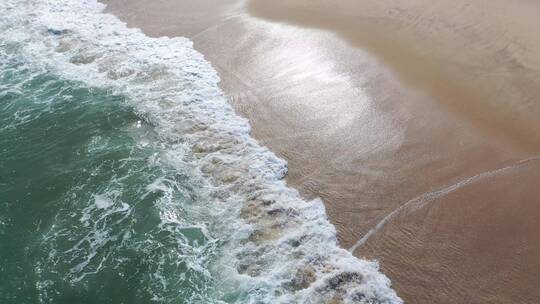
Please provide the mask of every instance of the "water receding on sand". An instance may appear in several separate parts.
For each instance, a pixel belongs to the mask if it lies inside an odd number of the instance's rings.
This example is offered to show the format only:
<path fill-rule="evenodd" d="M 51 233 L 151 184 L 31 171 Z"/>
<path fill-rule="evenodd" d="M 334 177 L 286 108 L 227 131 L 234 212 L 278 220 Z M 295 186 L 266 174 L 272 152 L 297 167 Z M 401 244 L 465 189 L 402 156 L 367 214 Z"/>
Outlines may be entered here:
<path fill-rule="evenodd" d="M 0 237 L 6 246 L 0 251 L 3 267 L 0 296 L 6 302 L 150 303 L 321 303 L 325 302 L 366 303 L 400 303 L 387 278 L 379 272 L 377 263 L 357 259 L 337 245 L 335 229 L 328 221 L 321 200 L 305 201 L 283 181 L 287 168 L 284 162 L 249 136 L 249 123 L 234 113 L 217 85 L 219 78 L 209 63 L 183 38 L 148 38 L 138 30 L 129 29 L 115 17 L 102 13 L 103 6 L 93 1 L 9 1 L 1 3 L 0 32 L 2 103 L 2 179 L 3 193 Z"/>

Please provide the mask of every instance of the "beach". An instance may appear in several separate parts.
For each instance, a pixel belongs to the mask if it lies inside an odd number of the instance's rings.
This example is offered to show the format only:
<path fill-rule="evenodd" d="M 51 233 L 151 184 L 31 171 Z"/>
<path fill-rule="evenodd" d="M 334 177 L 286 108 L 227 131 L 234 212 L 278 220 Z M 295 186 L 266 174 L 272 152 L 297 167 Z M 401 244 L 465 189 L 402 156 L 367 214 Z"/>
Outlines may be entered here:
<path fill-rule="evenodd" d="M 377 262 L 357 257 L 339 244 L 337 231 L 329 219 L 324 203 L 319 198 L 309 199 L 287 184 L 287 162 L 254 138 L 249 121 L 232 108 L 230 97 L 221 89 L 219 72 L 193 45 L 193 41 L 185 37 L 153 37 L 127 25 L 96 0 L 8 0 L 0 2 L 0 148 L 0 244 L 0 303 L 164 303 L 320 303 L 403 304 Z M 184 11 L 200 19 L 206 11 L 220 14 L 226 7 L 215 9 L 210 5 L 181 6 L 161 6 L 170 13 L 155 20 L 175 22 L 175 10 Z M 206 31 L 193 22 L 186 29 L 194 32 L 193 37 Z M 142 16 L 154 18 L 142 6 Z"/>
<path fill-rule="evenodd" d="M 540 164 L 540 102 L 540 41 L 535 32 L 540 5 L 531 1 L 441 1 L 436 3 L 418 0 L 397 3 L 393 1 L 264 1 L 182 1 L 106 0 L 107 10 L 150 36 L 187 37 L 220 74 L 220 85 L 237 113 L 249 120 L 252 136 L 288 162 L 287 182 L 308 199 L 320 197 L 324 202 L 329 219 L 336 227 L 340 244 L 359 257 L 377 260 L 398 294 L 408 303 L 537 303 L 539 298 L 540 237 L 537 233 L 540 210 L 539 168 Z"/>

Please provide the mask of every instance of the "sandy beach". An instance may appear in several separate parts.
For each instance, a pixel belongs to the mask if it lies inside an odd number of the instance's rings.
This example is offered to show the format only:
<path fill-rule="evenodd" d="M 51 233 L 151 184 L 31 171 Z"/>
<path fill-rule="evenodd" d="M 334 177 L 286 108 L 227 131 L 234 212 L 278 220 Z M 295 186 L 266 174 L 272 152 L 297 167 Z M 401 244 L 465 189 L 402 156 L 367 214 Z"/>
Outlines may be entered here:
<path fill-rule="evenodd" d="M 380 1 L 264 0 L 186 1 L 105 0 L 109 11 L 150 36 L 185 36 L 194 41 L 194 45 L 220 73 L 222 88 L 239 114 L 249 119 L 253 136 L 289 163 L 288 183 L 308 198 L 322 197 L 343 247 L 353 249 L 356 256 L 378 260 L 399 295 L 408 303 L 537 303 L 540 299 L 540 235 L 536 233 L 540 216 L 540 158 L 540 102 L 540 38 L 537 34 L 540 4 L 525 0 L 439 1 L 415 0 L 398 2 L 387 0 Z"/>

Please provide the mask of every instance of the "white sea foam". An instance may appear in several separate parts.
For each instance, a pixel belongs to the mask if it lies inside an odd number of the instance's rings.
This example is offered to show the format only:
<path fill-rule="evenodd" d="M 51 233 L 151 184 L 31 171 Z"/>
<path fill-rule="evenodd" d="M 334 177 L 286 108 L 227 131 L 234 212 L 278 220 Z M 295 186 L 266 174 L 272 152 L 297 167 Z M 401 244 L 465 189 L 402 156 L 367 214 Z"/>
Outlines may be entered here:
<path fill-rule="evenodd" d="M 103 13 L 104 6 L 93 0 L 5 0 L 0 3 L 0 30 L 3 36 L 1 41 L 23 43 L 24 57 L 68 79 L 103 88 L 128 96 L 128 101 L 155 130 L 164 153 L 156 157 L 170 166 L 189 164 L 193 168 L 207 192 L 208 201 L 204 202 L 222 221 L 214 224 L 219 230 L 224 249 L 213 271 L 221 273 L 223 289 L 235 288 L 242 303 L 322 303 L 332 301 L 348 303 L 402 303 L 390 286 L 390 282 L 379 270 L 377 263 L 356 258 L 337 244 L 335 229 L 328 220 L 321 200 L 304 201 L 296 191 L 288 187 L 283 179 L 287 169 L 284 162 L 249 136 L 250 128 L 248 122 L 235 114 L 217 85 L 219 80 L 215 71 L 193 47 L 191 41 L 184 38 L 149 38 L 136 29 L 129 29 L 114 16 Z M 96 195 L 94 207 L 87 212 L 126 212 L 126 206 L 116 206 L 107 197 Z M 157 191 L 167 185 L 157 181 L 147 191 Z M 179 220 L 175 215 L 163 214 L 162 219 L 173 222 Z M 107 237 L 92 237 L 93 242 L 107 242 Z"/>

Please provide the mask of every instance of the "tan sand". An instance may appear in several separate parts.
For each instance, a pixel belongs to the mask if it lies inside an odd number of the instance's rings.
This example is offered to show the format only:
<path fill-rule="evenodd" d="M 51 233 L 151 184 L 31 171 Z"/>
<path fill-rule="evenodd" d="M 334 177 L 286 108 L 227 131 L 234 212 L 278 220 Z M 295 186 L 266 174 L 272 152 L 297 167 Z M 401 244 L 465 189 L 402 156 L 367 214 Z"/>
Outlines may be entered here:
<path fill-rule="evenodd" d="M 323 198 L 343 246 L 349 248 L 391 213 L 413 199 L 438 189 L 452 189 L 422 206 L 409 204 L 354 252 L 358 255 L 378 259 L 400 295 L 409 303 L 535 303 L 540 297 L 538 263 L 540 240 L 537 221 L 540 209 L 538 163 L 531 161 L 455 187 L 470 177 L 516 164 L 520 160 L 540 153 L 540 104 L 536 100 L 540 92 L 539 60 L 540 44 L 535 32 L 540 4 L 530 1 L 476 0 L 434 1 L 422 0 L 396 1 L 250 0 L 246 9 L 241 1 L 188 0 L 184 1 L 107 0 L 111 10 L 133 26 L 140 27 L 149 35 L 188 36 L 220 72 L 223 88 L 240 114 L 250 119 L 254 136 L 288 161 L 290 169 L 288 181 L 306 196 Z"/>

